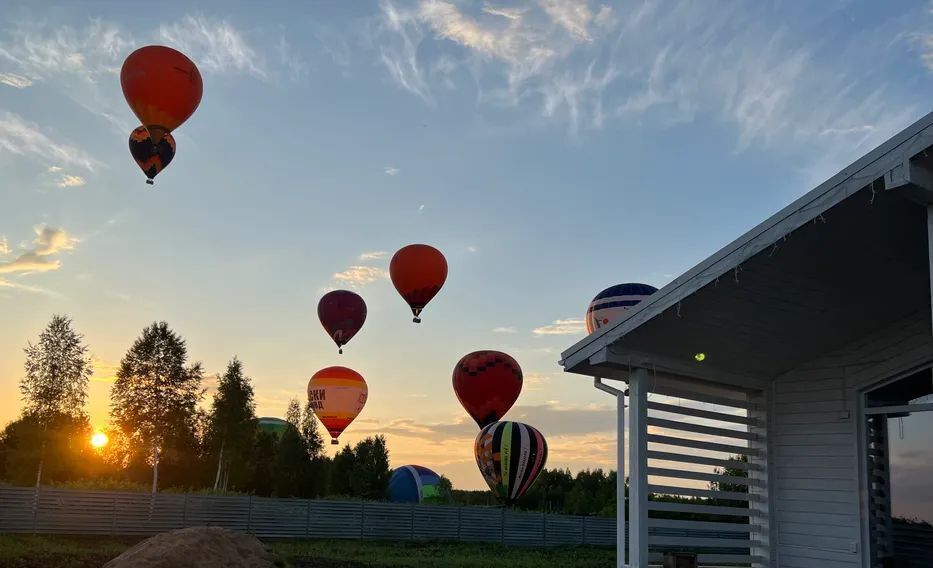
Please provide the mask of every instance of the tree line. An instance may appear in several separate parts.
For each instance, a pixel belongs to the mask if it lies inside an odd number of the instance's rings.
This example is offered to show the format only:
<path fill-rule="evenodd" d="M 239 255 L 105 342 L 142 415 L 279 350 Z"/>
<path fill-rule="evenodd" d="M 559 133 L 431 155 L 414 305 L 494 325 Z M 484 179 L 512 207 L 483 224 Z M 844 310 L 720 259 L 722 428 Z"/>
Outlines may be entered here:
<path fill-rule="evenodd" d="M 154 492 L 162 489 L 240 492 L 265 496 L 298 497 L 340 496 L 347 498 L 378 499 L 384 496 L 389 476 L 389 453 L 384 436 L 375 436 L 343 447 L 333 459 L 326 456 L 317 420 L 310 407 L 292 398 L 284 415 L 288 426 L 280 433 L 265 432 L 258 427 L 252 382 L 245 372 L 243 362 L 233 356 L 222 375 L 208 409 L 203 409 L 205 375 L 201 363 L 189 361 L 186 342 L 164 322 L 155 322 L 141 332 L 121 360 L 110 394 L 110 426 L 105 432 L 110 442 L 97 450 L 90 445 L 92 430 L 86 410 L 88 384 L 94 371 L 88 347 L 68 316 L 54 315 L 35 343 L 27 343 L 23 377 L 20 383 L 23 413 L 0 432 L 0 479 L 19 485 L 51 484 L 102 487 L 148 487 Z"/>
<path fill-rule="evenodd" d="M 144 329 L 122 358 L 111 389 L 109 443 L 98 450 L 89 444 L 92 430 L 86 410 L 87 389 L 93 370 L 87 346 L 68 317 L 55 314 L 35 344 L 27 343 L 23 377 L 20 384 L 22 414 L 0 432 L 0 480 L 21 485 L 53 484 L 89 488 L 147 488 L 151 490 L 236 492 L 264 496 L 384 500 L 389 477 L 389 451 L 384 436 L 367 437 L 354 446 L 346 445 L 332 458 L 326 455 L 318 424 L 310 405 L 291 399 L 285 412 L 286 428 L 279 435 L 258 428 L 252 380 L 246 374 L 243 362 L 234 356 L 228 363 L 207 409 L 203 409 L 205 376 L 200 362 L 189 362 L 186 342 L 164 322 L 155 322 Z M 515 508 L 564 514 L 614 516 L 616 509 L 616 471 L 583 470 L 574 475 L 565 469 L 546 469 Z M 442 492 L 451 504 L 497 506 L 492 492 L 455 490 L 448 479 L 442 476 Z M 713 489 L 734 492 L 746 491 L 745 485 L 711 483 Z M 653 494 L 652 499 L 699 502 L 693 499 Z M 731 469 L 718 472 L 729 477 L 745 476 L 744 469 Z"/>

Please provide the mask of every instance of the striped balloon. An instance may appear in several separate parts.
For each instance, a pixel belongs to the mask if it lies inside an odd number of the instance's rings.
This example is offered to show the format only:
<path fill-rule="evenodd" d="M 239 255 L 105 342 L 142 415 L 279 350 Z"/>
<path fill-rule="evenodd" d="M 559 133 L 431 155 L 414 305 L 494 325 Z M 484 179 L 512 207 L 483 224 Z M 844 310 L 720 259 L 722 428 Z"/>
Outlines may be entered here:
<path fill-rule="evenodd" d="M 587 332 L 591 333 L 618 320 L 623 316 L 624 312 L 656 292 L 657 288 L 646 284 L 632 283 L 624 283 L 607 288 L 598 294 L 589 304 L 586 315 L 586 324 Z"/>
<path fill-rule="evenodd" d="M 488 425 L 481 430 L 475 441 L 474 452 L 478 467 L 490 488 L 497 497 L 507 503 L 511 503 L 521 498 L 531 487 L 545 466 L 547 457 L 547 444 L 545 438 L 536 428 L 522 423 L 509 421 L 500 421 Z"/>
<path fill-rule="evenodd" d="M 367 383 L 361 375 L 352 369 L 340 366 L 333 366 L 321 370 L 314 374 L 309 381 L 307 388 L 308 400 L 317 417 L 331 435 L 333 444 L 338 444 L 337 439 L 362 410 L 367 400 L 368 394 Z"/>

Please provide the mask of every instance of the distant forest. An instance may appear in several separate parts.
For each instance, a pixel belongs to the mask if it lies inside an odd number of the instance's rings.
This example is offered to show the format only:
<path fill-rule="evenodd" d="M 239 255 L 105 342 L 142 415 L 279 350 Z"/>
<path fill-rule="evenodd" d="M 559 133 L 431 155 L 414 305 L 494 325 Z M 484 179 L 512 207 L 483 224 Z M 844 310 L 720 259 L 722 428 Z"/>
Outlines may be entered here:
<path fill-rule="evenodd" d="M 0 481 L 17 485 L 44 485 L 79 488 L 255 494 L 260 496 L 384 500 L 390 474 L 388 449 L 384 436 L 369 437 L 353 446 L 345 445 L 333 458 L 327 457 L 317 421 L 309 407 L 291 399 L 285 417 L 288 425 L 279 436 L 258 428 L 252 382 L 235 356 L 222 374 L 208 411 L 202 410 L 204 374 L 200 364 L 189 360 L 185 341 L 164 322 L 157 322 L 144 329 L 121 360 L 111 392 L 109 444 L 95 450 L 89 443 L 92 432 L 86 411 L 87 385 L 93 372 L 87 346 L 68 317 L 55 315 L 36 341 L 25 346 L 24 375 L 20 385 L 23 413 L 0 432 Z M 514 506 L 518 509 L 580 515 L 614 516 L 616 509 L 616 472 L 597 469 L 572 474 L 569 470 L 545 469 L 529 492 Z M 458 490 L 442 477 L 443 492 L 451 504 L 498 506 L 492 492 Z M 655 495 L 651 499 L 711 503 L 710 500 Z M 747 490 L 744 485 L 724 486 L 714 482 L 710 486 L 735 493 Z M 743 476 L 745 470 L 724 470 L 724 476 Z"/>

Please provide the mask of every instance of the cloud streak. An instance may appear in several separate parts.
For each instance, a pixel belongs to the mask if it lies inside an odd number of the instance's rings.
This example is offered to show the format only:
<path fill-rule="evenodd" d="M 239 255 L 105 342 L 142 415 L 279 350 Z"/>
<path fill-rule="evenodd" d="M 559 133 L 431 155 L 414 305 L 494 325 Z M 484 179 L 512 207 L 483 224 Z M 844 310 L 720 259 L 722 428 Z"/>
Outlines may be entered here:
<path fill-rule="evenodd" d="M 23 89 L 29 87 L 33 84 L 33 81 L 27 77 L 13 73 L 8 73 L 0 72 L 0 83 L 14 88 Z"/>
<path fill-rule="evenodd" d="M 10 274 L 19 273 L 23 274 L 53 271 L 59 269 L 61 265 L 60 261 L 52 257 L 62 252 L 73 250 L 79 241 L 62 229 L 43 226 L 38 226 L 33 229 L 36 236 L 33 242 L 34 247 L 22 253 L 12 261 L 0 262 L 0 274 Z M 3 246 L 8 254 L 9 249 L 4 238 Z M 16 287 L 7 281 L 6 287 Z"/>
<path fill-rule="evenodd" d="M 266 58 L 246 40 L 242 33 L 227 21 L 192 15 L 189 15 L 174 23 L 160 25 L 158 35 L 160 40 L 192 56 L 201 70 L 214 73 L 242 73 L 264 80 L 270 79 Z M 294 58 L 287 43 L 280 43 L 278 47 L 280 58 L 293 70 L 299 63 Z"/>
<path fill-rule="evenodd" d="M 585 324 L 584 320 L 576 319 L 560 319 L 554 321 L 550 324 L 533 329 L 533 333 L 538 336 L 565 335 L 573 335 L 585 333 Z"/>
<path fill-rule="evenodd" d="M 0 152 L 25 157 L 44 164 L 62 164 L 83 169 L 92 172 L 102 164 L 82 150 L 68 144 L 55 141 L 41 131 L 38 125 L 27 121 L 15 113 L 5 111 L 0 114 Z"/>
<path fill-rule="evenodd" d="M 388 272 L 382 268 L 359 265 L 349 267 L 344 271 L 333 274 L 333 279 L 341 283 L 358 287 L 367 285 L 380 280 L 388 278 Z"/>

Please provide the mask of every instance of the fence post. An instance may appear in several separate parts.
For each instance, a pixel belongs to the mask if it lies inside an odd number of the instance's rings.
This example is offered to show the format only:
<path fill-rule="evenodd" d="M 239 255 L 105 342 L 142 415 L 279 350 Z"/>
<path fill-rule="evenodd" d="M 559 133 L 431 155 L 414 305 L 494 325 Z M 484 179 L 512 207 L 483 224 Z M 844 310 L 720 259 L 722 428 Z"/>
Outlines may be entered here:
<path fill-rule="evenodd" d="M 112 498 L 112 507 L 111 530 L 111 536 L 114 536 L 116 531 L 117 506 L 117 499 L 115 494 Z"/>
<path fill-rule="evenodd" d="M 582 545 L 586 545 L 586 523 L 587 517 L 581 517 L 582 525 L 581 543 Z"/>
<path fill-rule="evenodd" d="M 360 536 L 361 541 L 365 534 L 365 521 L 366 513 L 365 509 L 366 503 L 365 501 L 361 503 L 361 513 Z"/>
<path fill-rule="evenodd" d="M 188 494 L 185 492 L 183 503 L 183 512 L 182 527 L 184 528 L 188 526 L 187 519 L 188 498 Z"/>
<path fill-rule="evenodd" d="M 252 495 L 248 495 L 248 508 L 247 527 L 246 532 L 249 533 L 251 532 L 251 527 L 252 505 Z"/>
<path fill-rule="evenodd" d="M 310 539 L 310 530 L 311 504 L 311 499 L 308 499 L 307 503 L 306 522 L 306 537 Z"/>
<path fill-rule="evenodd" d="M 458 507 L 458 511 L 457 534 L 457 538 L 458 542 L 462 542 L 462 514 L 463 506 L 461 503 Z"/>
<path fill-rule="evenodd" d="M 542 512 L 542 518 L 543 540 L 543 545 L 546 549 L 548 545 L 547 534 L 547 514 L 544 512 Z"/>
<path fill-rule="evenodd" d="M 504 506 L 502 509 L 501 522 L 500 539 L 500 543 L 504 545 L 505 543 L 505 525 L 506 509 Z"/>
<path fill-rule="evenodd" d="M 410 541 L 415 541 L 415 503 L 412 502 L 410 512 Z"/>
<path fill-rule="evenodd" d="M 32 532 L 34 536 L 37 532 L 37 521 L 39 498 L 40 498 L 39 494 L 40 490 L 38 484 L 35 489 L 33 503 L 33 528 Z"/>

